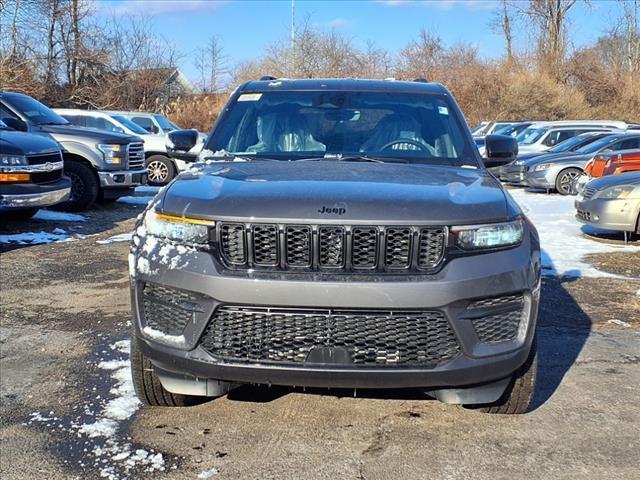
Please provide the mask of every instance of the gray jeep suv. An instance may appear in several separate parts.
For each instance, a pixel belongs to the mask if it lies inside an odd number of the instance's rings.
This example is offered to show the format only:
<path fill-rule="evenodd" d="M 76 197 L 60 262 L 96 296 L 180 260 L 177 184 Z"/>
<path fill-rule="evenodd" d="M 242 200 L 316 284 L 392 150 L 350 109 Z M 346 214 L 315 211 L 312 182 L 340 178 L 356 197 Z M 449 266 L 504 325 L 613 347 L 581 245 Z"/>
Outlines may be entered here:
<path fill-rule="evenodd" d="M 498 181 L 487 172 L 456 101 L 443 86 L 424 82 L 349 80 L 267 80 L 246 83 L 236 90 L 214 126 L 197 163 L 158 194 L 138 223 L 130 257 L 132 305 L 134 315 L 131 360 L 135 390 L 145 405 L 185 405 L 222 395 L 238 384 L 257 384 L 347 388 L 418 388 L 443 402 L 462 404 L 494 413 L 523 413 L 533 396 L 536 367 L 535 331 L 540 289 L 540 249 L 536 230 Z M 518 147 L 512 137 L 488 136 L 486 167 L 513 161 Z M 196 131 L 170 132 L 168 150 L 184 157 L 198 139 Z"/>

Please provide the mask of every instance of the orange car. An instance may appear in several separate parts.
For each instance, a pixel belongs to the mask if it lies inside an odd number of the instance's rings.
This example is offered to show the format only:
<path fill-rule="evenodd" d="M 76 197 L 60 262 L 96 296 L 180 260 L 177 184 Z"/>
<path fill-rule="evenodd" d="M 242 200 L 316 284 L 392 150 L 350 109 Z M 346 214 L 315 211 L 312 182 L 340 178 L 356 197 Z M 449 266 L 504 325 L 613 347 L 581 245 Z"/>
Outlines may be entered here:
<path fill-rule="evenodd" d="M 625 151 L 604 153 L 596 155 L 585 167 L 585 173 L 591 177 L 595 178 L 613 174 L 617 174 L 625 172 L 640 170 L 640 150 L 629 150 Z"/>

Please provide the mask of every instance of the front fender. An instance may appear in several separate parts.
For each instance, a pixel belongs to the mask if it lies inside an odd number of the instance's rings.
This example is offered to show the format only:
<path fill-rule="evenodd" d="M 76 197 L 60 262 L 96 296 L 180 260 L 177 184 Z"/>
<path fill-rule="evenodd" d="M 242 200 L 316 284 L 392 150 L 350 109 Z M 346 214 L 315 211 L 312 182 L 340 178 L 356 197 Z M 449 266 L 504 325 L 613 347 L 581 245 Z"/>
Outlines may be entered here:
<path fill-rule="evenodd" d="M 79 156 L 85 159 L 98 169 L 103 169 L 105 165 L 102 153 L 95 148 L 93 148 L 83 143 L 72 141 L 63 141 L 58 143 L 62 146 L 63 154 L 70 154 Z"/>

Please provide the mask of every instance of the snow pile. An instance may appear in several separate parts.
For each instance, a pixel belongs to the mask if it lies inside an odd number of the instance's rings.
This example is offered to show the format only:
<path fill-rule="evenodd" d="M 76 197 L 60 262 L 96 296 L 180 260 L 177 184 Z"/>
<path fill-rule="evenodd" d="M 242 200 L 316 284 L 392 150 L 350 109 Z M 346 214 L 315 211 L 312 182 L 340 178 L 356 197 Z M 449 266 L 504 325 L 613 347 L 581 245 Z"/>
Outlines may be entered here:
<path fill-rule="evenodd" d="M 570 196 L 550 195 L 527 191 L 523 189 L 509 190 L 509 192 L 536 227 L 539 233 L 542 252 L 543 275 L 552 276 L 583 277 L 617 277 L 598 270 L 592 265 L 583 260 L 584 255 L 624 251 L 640 251 L 639 247 L 626 246 L 601 243 L 585 237 L 583 232 L 588 231 L 598 233 L 597 229 L 588 226 L 584 226 L 575 219 L 574 197 Z"/>
<path fill-rule="evenodd" d="M 65 229 L 57 228 L 50 232 L 41 231 L 39 232 L 28 232 L 13 234 L 0 235 L 0 243 L 6 244 L 29 245 L 47 244 L 52 243 L 68 242 L 85 238 L 85 235 L 74 233 L 76 234 L 70 234 Z"/>
<path fill-rule="evenodd" d="M 145 206 L 152 201 L 154 197 L 150 196 L 123 196 L 116 201 L 119 203 L 133 205 L 138 205 Z"/>
<path fill-rule="evenodd" d="M 103 240 L 99 240 L 95 243 L 102 244 L 108 244 L 116 242 L 131 242 L 133 233 L 129 232 L 127 233 L 120 234 L 113 236 L 112 236 L 107 239 Z"/>
<path fill-rule="evenodd" d="M 146 193 L 147 194 L 155 194 L 164 189 L 164 187 L 146 185 L 142 185 L 135 188 L 135 193 L 138 194 L 138 193 L 142 194 Z"/>
<path fill-rule="evenodd" d="M 48 221 L 80 222 L 86 221 L 87 217 L 82 215 L 63 212 L 48 210 L 41 209 L 32 217 L 37 220 Z"/>
<path fill-rule="evenodd" d="M 162 453 L 134 447 L 126 435 L 125 424 L 139 408 L 140 403 L 134 392 L 129 361 L 129 340 L 122 340 L 112 344 L 100 352 L 101 357 L 107 355 L 115 357 L 107 359 L 101 358 L 95 365 L 99 371 L 106 372 L 115 383 L 110 389 L 106 399 L 97 394 L 95 398 L 100 402 L 95 405 L 84 404 L 82 420 L 78 417 L 74 420 L 64 420 L 54 416 L 54 412 L 44 415 L 38 412 L 33 412 L 26 426 L 37 422 L 45 424 L 50 430 L 70 434 L 76 437 L 74 444 L 76 447 L 72 453 L 76 455 L 78 465 L 83 468 L 94 468 L 98 470 L 99 477 L 114 480 L 129 478 L 136 478 L 135 471 L 151 473 L 167 471 L 168 466 Z M 89 478 L 98 478 L 97 474 Z M 95 396 L 96 387 L 93 391 Z"/>
<path fill-rule="evenodd" d="M 219 472 L 215 467 L 211 467 L 213 468 L 200 472 L 197 476 L 198 479 L 206 479 L 211 478 L 219 473 Z"/>

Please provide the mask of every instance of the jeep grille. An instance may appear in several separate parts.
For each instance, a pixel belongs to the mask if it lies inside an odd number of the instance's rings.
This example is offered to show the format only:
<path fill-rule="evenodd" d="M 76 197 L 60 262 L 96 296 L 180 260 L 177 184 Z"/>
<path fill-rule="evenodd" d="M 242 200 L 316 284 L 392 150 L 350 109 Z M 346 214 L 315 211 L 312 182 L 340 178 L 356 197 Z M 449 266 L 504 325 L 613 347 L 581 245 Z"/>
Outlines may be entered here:
<path fill-rule="evenodd" d="M 444 257 L 447 234 L 446 227 L 386 226 L 307 225 L 250 224 L 226 222 L 218 224 L 217 235 L 221 260 L 228 268 L 237 269 L 298 270 L 386 271 L 427 271 L 435 269 Z"/>
<path fill-rule="evenodd" d="M 357 367 L 427 366 L 432 367 L 448 362 L 459 355 L 461 350 L 454 332 L 444 314 L 439 311 L 411 311 L 343 310 L 276 308 L 223 305 L 217 308 L 200 341 L 201 346 L 209 353 L 227 361 L 295 364 L 314 363 L 312 349 L 338 349 L 345 353 L 345 363 Z"/>

